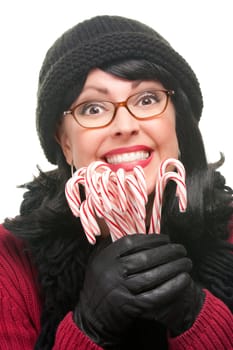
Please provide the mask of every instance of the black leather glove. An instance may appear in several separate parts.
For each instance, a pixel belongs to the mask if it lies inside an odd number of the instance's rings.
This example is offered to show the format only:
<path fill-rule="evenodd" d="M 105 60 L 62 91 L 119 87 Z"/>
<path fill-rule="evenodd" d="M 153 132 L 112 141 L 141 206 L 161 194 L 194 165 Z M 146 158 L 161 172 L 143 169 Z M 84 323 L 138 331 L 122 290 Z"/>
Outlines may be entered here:
<path fill-rule="evenodd" d="M 204 301 L 205 295 L 202 289 L 189 277 L 189 281 L 188 285 L 175 296 L 171 297 L 171 302 L 164 304 L 163 301 L 159 307 L 154 309 L 155 320 L 156 320 L 165 325 L 170 331 L 170 335 L 174 337 L 180 335 L 191 327 L 196 319 L 202 307 Z M 179 283 L 178 279 L 176 283 Z M 166 288 L 165 284 L 163 288 Z"/>
<path fill-rule="evenodd" d="M 161 304 L 165 310 L 168 305 L 174 302 L 190 283 L 189 271 L 191 270 L 191 261 L 186 256 L 186 251 L 182 245 L 169 243 L 168 237 L 164 235 L 155 235 L 136 234 L 130 236 L 126 236 L 109 245 L 101 250 L 91 258 L 86 270 L 85 279 L 79 302 L 74 312 L 74 319 L 78 326 L 95 342 L 104 348 L 108 348 L 120 346 L 121 338 L 135 319 L 140 317 L 150 319 L 157 318 L 156 310 L 160 312 L 159 316 L 165 324 L 170 317 L 162 312 Z"/>

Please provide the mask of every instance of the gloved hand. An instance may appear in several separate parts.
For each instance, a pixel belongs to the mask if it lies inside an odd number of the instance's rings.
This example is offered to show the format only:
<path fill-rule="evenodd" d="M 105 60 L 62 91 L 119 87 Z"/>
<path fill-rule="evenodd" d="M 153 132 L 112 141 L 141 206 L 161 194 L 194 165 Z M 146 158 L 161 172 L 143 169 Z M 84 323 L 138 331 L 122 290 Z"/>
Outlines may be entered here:
<path fill-rule="evenodd" d="M 161 302 L 159 306 L 154 309 L 154 319 L 158 321 L 166 326 L 170 332 L 170 335 L 173 337 L 180 335 L 191 327 L 196 319 L 202 307 L 204 301 L 205 295 L 204 291 L 189 277 L 189 282 L 185 288 L 179 292 L 176 296 L 171 296 L 170 302 L 166 303 Z M 167 289 L 166 285 L 164 283 L 164 288 Z M 166 291 L 169 293 L 169 290 Z"/>
<path fill-rule="evenodd" d="M 173 307 L 178 297 L 190 288 L 190 278 L 189 273 L 192 266 L 191 261 L 187 258 L 185 249 L 182 245 L 170 243 L 168 237 L 164 235 L 154 235 L 136 234 L 134 235 L 126 236 L 105 247 L 91 258 L 87 267 L 83 288 L 80 294 L 79 302 L 74 312 L 74 319 L 77 325 L 95 342 L 105 348 L 120 345 L 121 337 L 136 318 L 156 319 L 171 327 L 170 322 L 175 311 L 176 317 L 179 317 L 179 310 Z"/>

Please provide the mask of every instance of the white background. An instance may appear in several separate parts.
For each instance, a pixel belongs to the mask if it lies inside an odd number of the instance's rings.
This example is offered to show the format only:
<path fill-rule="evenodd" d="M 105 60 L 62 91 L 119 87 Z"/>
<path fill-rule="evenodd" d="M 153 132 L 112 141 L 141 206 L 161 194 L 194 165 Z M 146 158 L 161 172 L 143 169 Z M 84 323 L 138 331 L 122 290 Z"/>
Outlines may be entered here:
<path fill-rule="evenodd" d="M 196 0 L 191 1 L 185 0 L 121 1 L 55 0 L 19 0 L 1 2 L 0 9 L 0 125 L 0 194 L 1 198 L 0 207 L 0 222 L 7 216 L 17 215 L 22 197 L 23 191 L 15 187 L 32 179 L 37 173 L 36 167 L 38 163 L 43 170 L 48 170 L 53 168 L 46 160 L 40 148 L 35 129 L 35 111 L 37 82 L 39 70 L 46 51 L 58 36 L 64 31 L 78 22 L 90 17 L 100 14 L 113 14 L 131 17 L 146 23 L 161 33 L 172 45 L 179 52 L 186 58 L 198 76 L 203 92 L 205 107 L 200 125 L 205 143 L 209 161 L 218 160 L 220 150 L 225 154 L 226 161 L 221 170 L 225 176 L 229 185 L 233 186 L 232 156 L 231 152 L 233 143 L 232 134 L 233 111 L 232 106 L 233 84 L 233 63 L 232 42 L 233 30 L 231 0 L 214 1 Z"/>

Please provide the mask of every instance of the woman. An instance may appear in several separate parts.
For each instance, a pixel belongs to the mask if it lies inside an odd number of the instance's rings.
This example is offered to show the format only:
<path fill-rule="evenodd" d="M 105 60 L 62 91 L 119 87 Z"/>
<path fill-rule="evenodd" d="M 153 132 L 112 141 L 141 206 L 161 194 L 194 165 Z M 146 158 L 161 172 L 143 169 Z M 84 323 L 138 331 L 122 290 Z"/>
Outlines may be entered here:
<path fill-rule="evenodd" d="M 202 109 L 202 96 L 196 76 L 186 61 L 154 30 L 134 20 L 111 16 L 99 16 L 83 22 L 68 30 L 49 50 L 41 68 L 38 91 L 37 128 L 42 147 L 49 161 L 57 166 L 56 170 L 41 174 L 27 185 L 19 216 L 11 220 L 7 219 L 1 229 L 1 316 L 0 321 L 1 343 L 2 349 L 173 349 L 233 349 L 233 259 L 232 190 L 225 185 L 224 177 L 216 170 L 218 165 L 208 165 L 198 124 Z M 135 232 L 112 243 L 106 223 L 100 220 L 101 235 L 94 246 L 89 244 L 79 219 L 73 216 L 65 196 L 65 185 L 71 175 L 71 168 L 81 169 L 96 161 L 104 161 L 114 172 L 123 167 L 126 173 L 132 173 L 135 166 L 140 165 L 144 171 L 148 194 L 147 223 L 150 217 L 159 163 L 168 158 L 179 159 L 185 167 L 187 178 L 188 205 L 185 213 L 179 213 L 173 182 L 168 184 L 165 190 L 160 235 L 148 235 Z"/>

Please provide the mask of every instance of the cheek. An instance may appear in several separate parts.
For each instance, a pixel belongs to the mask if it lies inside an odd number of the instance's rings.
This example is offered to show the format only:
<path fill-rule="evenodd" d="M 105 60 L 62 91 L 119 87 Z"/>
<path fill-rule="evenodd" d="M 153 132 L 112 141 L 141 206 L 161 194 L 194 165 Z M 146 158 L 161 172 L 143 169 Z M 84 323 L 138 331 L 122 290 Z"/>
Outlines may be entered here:
<path fill-rule="evenodd" d="M 85 160 L 87 160 L 92 151 L 92 145 L 86 136 L 84 132 L 78 132 L 72 135 L 71 145 L 74 164 L 76 168 L 79 168 L 87 165 Z"/>
<path fill-rule="evenodd" d="M 87 166 L 92 162 L 98 160 L 98 150 L 100 146 L 103 139 L 101 133 L 97 133 L 96 130 L 92 130 L 85 129 L 81 130 L 80 130 L 73 135 L 72 140 L 72 147 L 73 161 L 76 168 L 81 168 L 79 167 Z"/>
<path fill-rule="evenodd" d="M 68 118 L 64 120 L 64 121 L 58 134 L 58 138 L 64 154 L 68 163 L 74 165 L 76 169 L 84 166 L 88 166 L 92 162 L 98 160 L 99 149 L 106 138 L 106 129 L 87 129 L 83 128 L 76 123 L 72 118 Z"/>
<path fill-rule="evenodd" d="M 171 118 L 162 118 L 164 119 L 155 120 L 154 124 L 149 126 L 148 131 L 153 139 L 157 147 L 167 149 L 172 149 L 176 150 L 178 147 L 178 143 L 175 126 L 175 121 Z"/>

